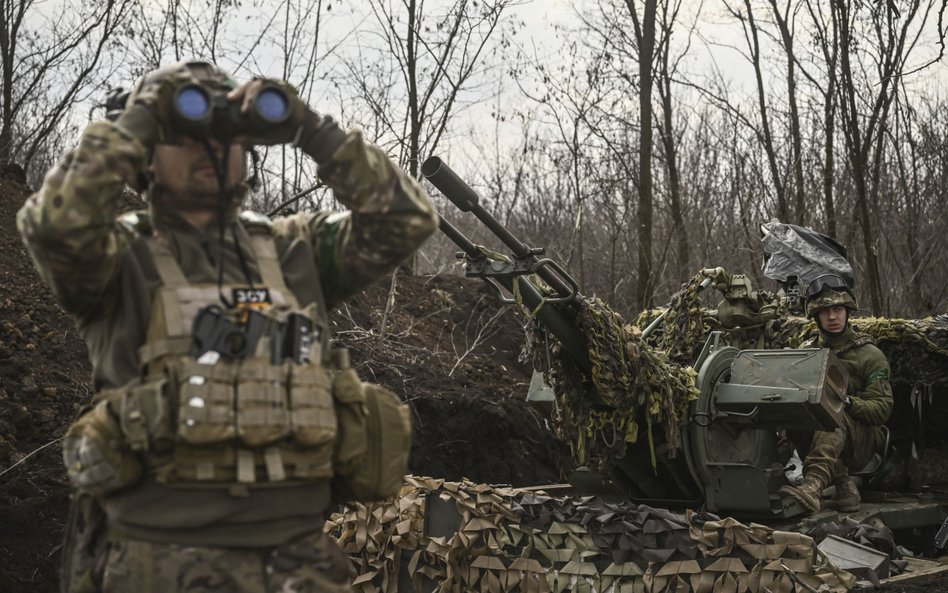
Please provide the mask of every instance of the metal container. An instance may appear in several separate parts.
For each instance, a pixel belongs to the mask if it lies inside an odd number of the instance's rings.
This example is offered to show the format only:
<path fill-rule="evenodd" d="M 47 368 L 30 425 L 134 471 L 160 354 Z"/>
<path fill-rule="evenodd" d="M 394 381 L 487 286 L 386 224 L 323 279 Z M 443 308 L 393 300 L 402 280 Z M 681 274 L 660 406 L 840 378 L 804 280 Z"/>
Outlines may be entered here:
<path fill-rule="evenodd" d="M 730 377 L 716 386 L 713 399 L 717 419 L 753 424 L 754 428 L 768 428 L 792 430 L 832 430 L 841 425 L 844 412 L 843 404 L 848 384 L 848 375 L 843 365 L 830 349 L 782 350 L 743 350 L 735 358 L 731 366 Z"/>

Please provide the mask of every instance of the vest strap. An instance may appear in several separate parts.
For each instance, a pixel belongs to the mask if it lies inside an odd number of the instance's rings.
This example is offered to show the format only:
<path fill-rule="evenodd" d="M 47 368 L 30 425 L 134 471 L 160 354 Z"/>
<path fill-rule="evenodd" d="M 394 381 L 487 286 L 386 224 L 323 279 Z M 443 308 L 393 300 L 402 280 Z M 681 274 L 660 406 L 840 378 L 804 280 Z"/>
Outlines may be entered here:
<path fill-rule="evenodd" d="M 272 290 L 277 289 L 289 295 L 290 294 L 286 287 L 282 270 L 279 263 L 275 242 L 272 236 L 268 233 L 250 233 L 251 242 L 263 283 Z"/>
<path fill-rule="evenodd" d="M 169 287 L 178 287 L 187 286 L 188 282 L 182 271 L 167 246 L 153 234 L 145 239 L 151 253 L 163 285 Z"/>
<path fill-rule="evenodd" d="M 286 480 L 286 474 L 280 449 L 277 447 L 268 447 L 264 453 L 264 459 L 269 482 L 277 482 Z"/>
<path fill-rule="evenodd" d="M 252 483 L 256 481 L 254 453 L 251 450 L 239 449 L 237 452 L 237 480 L 241 483 Z"/>

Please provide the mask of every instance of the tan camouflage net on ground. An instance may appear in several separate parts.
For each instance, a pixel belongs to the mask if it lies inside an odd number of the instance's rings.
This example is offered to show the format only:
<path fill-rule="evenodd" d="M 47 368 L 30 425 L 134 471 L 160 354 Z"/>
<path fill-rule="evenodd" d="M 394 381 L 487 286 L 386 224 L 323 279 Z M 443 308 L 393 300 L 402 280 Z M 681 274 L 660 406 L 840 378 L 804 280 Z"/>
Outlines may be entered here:
<path fill-rule="evenodd" d="M 348 554 L 356 575 L 352 590 L 362 593 L 390 593 L 414 591 L 504 593 L 560 593 L 564 591 L 630 593 L 811 593 L 815 591 L 848 591 L 856 579 L 819 557 L 811 537 L 700 513 L 679 514 L 629 502 L 608 503 L 598 497 L 552 497 L 541 492 L 408 476 L 399 498 L 379 504 L 351 506 L 333 515 L 326 527 Z M 447 532 L 437 525 L 446 521 L 457 526 Z M 430 535 L 440 529 L 442 536 Z"/>
<path fill-rule="evenodd" d="M 653 462 L 655 465 L 655 438 L 653 426 L 660 426 L 671 458 L 675 456 L 679 441 L 679 423 L 690 401 L 697 398 L 694 369 L 672 362 L 665 353 L 645 344 L 640 329 L 625 322 L 622 317 L 597 298 L 579 297 L 577 323 L 587 337 L 589 357 L 592 364 L 592 384 L 602 400 L 598 402 L 590 400 L 588 380 L 558 343 L 550 344 L 548 359 L 543 348 L 533 348 L 533 359 L 537 369 L 545 372 L 556 393 L 557 401 L 556 425 L 559 436 L 569 443 L 577 463 L 602 468 L 608 467 L 625 452 L 626 443 L 636 443 L 640 436 L 640 422 L 644 422 Z M 531 344 L 545 344 L 544 330 L 537 325 Z"/>

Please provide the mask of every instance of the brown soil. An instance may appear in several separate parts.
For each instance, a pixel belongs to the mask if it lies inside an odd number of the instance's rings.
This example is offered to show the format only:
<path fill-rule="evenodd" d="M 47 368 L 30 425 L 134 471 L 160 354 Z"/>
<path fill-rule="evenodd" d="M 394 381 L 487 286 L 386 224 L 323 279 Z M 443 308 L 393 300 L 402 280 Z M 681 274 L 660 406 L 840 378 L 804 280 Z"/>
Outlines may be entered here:
<path fill-rule="evenodd" d="M 523 402 L 530 372 L 516 360 L 523 337 L 520 320 L 511 310 L 501 308 L 484 284 L 450 276 L 427 278 L 398 276 L 394 308 L 387 318 L 385 339 L 379 335 L 390 285 L 384 281 L 331 316 L 338 342 L 349 347 L 363 378 L 387 385 L 411 405 L 416 432 L 410 462 L 412 473 L 456 480 L 524 485 L 561 481 L 569 451 L 547 431 L 543 418 Z M 59 308 L 34 269 L 15 228 L 15 214 L 29 193 L 18 171 L 0 170 L 0 333 L 0 592 L 57 592 L 61 548 L 68 512 L 68 491 L 58 440 L 81 406 L 90 401 L 90 367 L 85 346 L 77 334 L 73 321 Z"/>

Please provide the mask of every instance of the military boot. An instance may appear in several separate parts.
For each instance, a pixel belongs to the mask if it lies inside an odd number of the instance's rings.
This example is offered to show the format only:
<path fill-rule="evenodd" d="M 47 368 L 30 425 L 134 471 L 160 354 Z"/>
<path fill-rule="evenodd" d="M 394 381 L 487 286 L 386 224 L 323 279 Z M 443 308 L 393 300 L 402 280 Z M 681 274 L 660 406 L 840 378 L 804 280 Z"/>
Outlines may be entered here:
<path fill-rule="evenodd" d="M 824 485 L 822 481 L 812 476 L 806 476 L 803 483 L 799 486 L 785 485 L 779 488 L 779 492 L 789 495 L 796 500 L 806 509 L 812 514 L 820 511 L 821 507 L 821 498 Z"/>
<path fill-rule="evenodd" d="M 834 479 L 836 508 L 841 512 L 855 512 L 860 510 L 861 496 L 853 480 L 847 473 L 842 476 Z"/>

